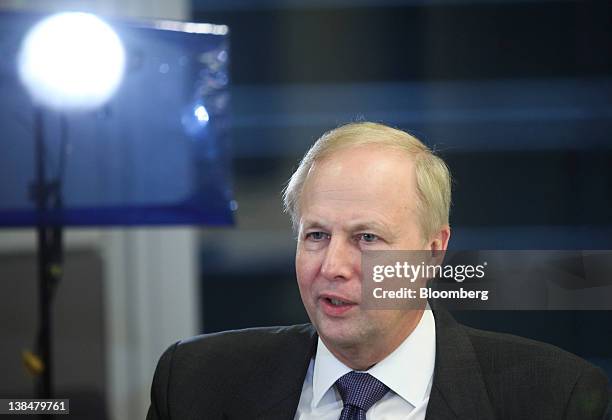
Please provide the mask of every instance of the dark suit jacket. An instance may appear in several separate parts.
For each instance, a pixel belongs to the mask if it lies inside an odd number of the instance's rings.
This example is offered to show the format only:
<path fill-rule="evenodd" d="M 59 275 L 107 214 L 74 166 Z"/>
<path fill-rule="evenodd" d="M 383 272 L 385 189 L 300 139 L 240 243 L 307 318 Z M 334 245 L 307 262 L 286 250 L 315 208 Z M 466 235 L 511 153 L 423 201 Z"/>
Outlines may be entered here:
<path fill-rule="evenodd" d="M 433 383 L 426 415 L 426 420 L 466 419 L 551 420 L 569 419 L 578 420 L 602 419 L 609 396 L 606 376 L 598 369 L 578 357 L 552 346 L 514 336 L 477 330 L 459 324 L 445 311 L 436 309 L 436 358 Z M 316 349 L 316 332 L 310 324 L 287 327 L 247 329 L 200 336 L 173 344 L 161 357 L 154 376 L 148 420 L 231 419 L 293 419 L 309 362 Z M 408 381 L 411 372 L 405 372 Z"/>

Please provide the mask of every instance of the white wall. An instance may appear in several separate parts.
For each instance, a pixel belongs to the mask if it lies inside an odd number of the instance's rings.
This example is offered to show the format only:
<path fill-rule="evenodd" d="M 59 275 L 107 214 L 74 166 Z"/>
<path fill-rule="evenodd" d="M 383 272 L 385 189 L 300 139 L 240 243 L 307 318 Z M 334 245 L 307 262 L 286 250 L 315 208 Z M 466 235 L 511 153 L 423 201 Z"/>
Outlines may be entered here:
<path fill-rule="evenodd" d="M 99 14 L 110 17 L 151 18 L 185 20 L 189 18 L 191 7 L 191 2 L 186 0 L 95 0 L 5 0 L 0 3 L 0 8 L 7 9 L 44 11 L 53 11 L 72 10 L 85 11 Z"/>

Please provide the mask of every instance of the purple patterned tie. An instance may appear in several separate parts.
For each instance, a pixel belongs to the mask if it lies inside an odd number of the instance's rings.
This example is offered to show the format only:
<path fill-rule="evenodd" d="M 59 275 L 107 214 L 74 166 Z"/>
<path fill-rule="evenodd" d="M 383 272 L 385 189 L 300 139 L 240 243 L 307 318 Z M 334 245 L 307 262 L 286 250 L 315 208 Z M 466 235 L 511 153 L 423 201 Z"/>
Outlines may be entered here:
<path fill-rule="evenodd" d="M 339 420 L 366 420 L 366 411 L 369 409 L 387 393 L 389 389 L 388 387 L 368 373 L 360 373 L 353 371 L 346 374 L 337 380 L 335 385 L 341 396 L 344 404 Z"/>

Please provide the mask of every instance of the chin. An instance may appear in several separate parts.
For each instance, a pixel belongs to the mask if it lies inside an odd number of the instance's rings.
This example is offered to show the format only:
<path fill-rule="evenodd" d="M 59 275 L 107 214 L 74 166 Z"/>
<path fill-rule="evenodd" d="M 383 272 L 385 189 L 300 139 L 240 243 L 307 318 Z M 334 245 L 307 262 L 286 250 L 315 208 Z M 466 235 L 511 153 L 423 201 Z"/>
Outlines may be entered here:
<path fill-rule="evenodd" d="M 316 327 L 319 334 L 328 346 L 343 347 L 352 347 L 363 342 L 363 335 L 359 329 L 349 323 L 331 322 L 327 320 L 322 320 Z"/>

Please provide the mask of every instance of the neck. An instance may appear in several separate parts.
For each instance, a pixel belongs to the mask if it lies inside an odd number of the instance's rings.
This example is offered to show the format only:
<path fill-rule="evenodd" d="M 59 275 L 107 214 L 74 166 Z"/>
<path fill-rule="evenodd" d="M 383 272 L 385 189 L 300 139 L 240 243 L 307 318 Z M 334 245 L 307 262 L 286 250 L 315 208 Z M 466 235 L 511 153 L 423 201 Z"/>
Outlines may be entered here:
<path fill-rule="evenodd" d="M 373 337 L 373 340 L 367 340 L 363 342 L 344 346 L 331 344 L 324 337 L 320 337 L 328 349 L 338 360 L 353 370 L 366 371 L 384 359 L 396 349 L 414 330 L 421 320 L 424 310 L 418 310 L 411 323 L 407 324 L 396 330 L 388 337 Z"/>

